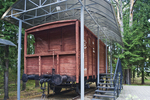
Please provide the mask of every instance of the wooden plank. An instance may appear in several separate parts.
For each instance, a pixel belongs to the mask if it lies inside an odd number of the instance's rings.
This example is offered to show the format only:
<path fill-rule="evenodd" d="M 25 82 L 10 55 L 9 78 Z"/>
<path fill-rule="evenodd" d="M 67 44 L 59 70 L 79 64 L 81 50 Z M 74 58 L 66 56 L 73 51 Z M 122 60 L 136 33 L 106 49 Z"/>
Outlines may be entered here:
<path fill-rule="evenodd" d="M 49 37 L 48 42 L 48 53 L 50 49 L 50 35 L 51 34 L 47 33 L 48 35 L 48 39 Z"/>
<path fill-rule="evenodd" d="M 87 44 L 88 46 L 87 41 L 88 33 L 86 29 L 85 28 L 84 37 L 84 76 L 87 76 L 88 71 L 87 68 L 88 63 L 87 65 L 88 61 L 87 63 L 88 60 L 88 58 L 87 55 L 88 57 L 87 49 L 88 51 Z"/>
<path fill-rule="evenodd" d="M 64 51 L 64 40 L 63 36 L 62 27 L 61 29 L 61 51 Z"/>
<path fill-rule="evenodd" d="M 41 56 L 39 56 L 39 76 L 41 76 Z"/>
<path fill-rule="evenodd" d="M 97 48 L 98 40 L 96 37 L 95 42 L 95 58 L 96 56 L 95 64 L 96 62 L 95 74 L 96 77 L 94 78 L 97 78 L 97 73 L 98 75 L 97 70 L 98 70 L 97 67 L 98 67 L 97 62 L 97 56 L 98 56 L 97 52 L 99 52 L 97 50 L 98 46 Z"/>
<path fill-rule="evenodd" d="M 44 33 L 43 31 L 41 35 L 40 32 L 37 32 L 37 34 L 35 34 L 36 45 L 35 50 L 36 48 L 36 53 L 43 53 L 48 52 L 49 45 L 48 40 L 49 42 L 49 39 L 47 35 L 48 31 L 44 31 Z"/>
<path fill-rule="evenodd" d="M 79 83 L 79 23 L 80 22 L 76 21 L 76 27 L 75 25 L 76 31 L 75 29 L 76 33 L 75 31 L 76 37 L 76 83 Z"/>
<path fill-rule="evenodd" d="M 92 79 L 93 77 L 93 72 L 94 68 L 93 59 L 93 36 L 92 39 L 92 49 L 91 47 L 92 51 L 91 54 L 92 52 Z"/>
<path fill-rule="evenodd" d="M 27 62 L 26 61 L 27 49 L 27 33 L 25 31 L 24 42 L 24 73 L 27 74 L 27 71 L 26 66 L 27 68 L 26 64 Z"/>
<path fill-rule="evenodd" d="M 67 20 L 69 21 L 66 20 L 64 21 L 57 21 L 44 24 L 33 27 L 29 29 L 25 30 L 26 32 L 31 34 L 31 33 L 35 32 L 42 31 L 55 28 L 66 26 L 74 25 L 76 20 Z"/>
<path fill-rule="evenodd" d="M 61 55 L 65 55 L 76 54 L 76 51 L 61 51 L 63 52 L 59 51 L 55 51 L 55 54 L 54 55 L 58 55 L 56 54 Z M 45 56 L 52 56 L 53 54 L 52 51 L 51 53 L 47 53 L 37 54 L 26 55 L 25 57 L 32 57 Z"/>
<path fill-rule="evenodd" d="M 41 63 L 42 61 L 41 65 L 42 69 L 41 67 L 42 76 L 44 74 L 52 74 L 52 68 L 56 69 L 55 70 L 56 74 L 57 72 L 57 57 L 55 54 L 54 59 L 54 68 L 53 66 L 53 56 L 42 56 L 41 59 Z"/>
<path fill-rule="evenodd" d="M 64 56 L 60 56 L 60 64 L 65 63 L 71 63 L 75 64 L 75 59 L 76 61 L 75 57 L 77 56 L 73 55 L 62 55 Z"/>
<path fill-rule="evenodd" d="M 92 35 L 89 31 L 88 33 L 89 34 L 88 37 L 88 72 L 89 76 L 92 76 L 92 70 L 93 72 L 92 67 L 92 51 L 93 53 L 92 46 Z"/>
<path fill-rule="evenodd" d="M 97 68 L 96 63 L 96 41 L 97 39 L 95 37 L 94 42 L 94 76 L 96 76 L 96 71 L 97 73 L 96 66 Z"/>
<path fill-rule="evenodd" d="M 55 74 L 60 74 L 60 69 L 59 71 L 60 67 L 59 60 L 59 55 L 57 55 L 57 73 Z"/>
<path fill-rule="evenodd" d="M 38 57 L 34 57 L 30 58 L 26 58 L 26 72 L 27 70 L 26 74 L 30 73 L 34 71 L 34 73 L 38 73 L 39 75 L 39 62 Z M 33 71 L 33 69 L 34 69 L 34 70 Z"/>
<path fill-rule="evenodd" d="M 58 50 L 56 51 L 61 51 L 61 39 L 62 41 L 61 36 L 61 28 L 55 28 L 57 29 L 53 29 L 49 30 L 50 32 L 49 36 L 50 34 L 50 40 L 49 45 L 50 43 L 50 49 L 48 50 L 56 50 L 54 51 Z"/>
<path fill-rule="evenodd" d="M 76 65 L 75 67 L 76 63 L 76 56 L 74 55 L 66 55 L 58 57 L 60 58 L 60 63 L 59 61 L 60 65 L 60 75 L 70 75 L 75 76 L 76 74 Z"/>
<path fill-rule="evenodd" d="M 76 68 L 75 63 L 60 63 L 60 75 L 68 75 L 75 76 L 76 74 L 76 69 L 75 71 Z"/>
<path fill-rule="evenodd" d="M 76 51 L 76 44 L 75 40 L 76 42 L 75 37 L 76 37 L 75 34 L 75 26 L 73 25 L 68 27 L 63 27 L 63 31 L 62 29 L 63 35 L 63 50 L 66 51 Z"/>
<path fill-rule="evenodd" d="M 89 79 L 89 35 L 87 31 L 87 79 Z"/>

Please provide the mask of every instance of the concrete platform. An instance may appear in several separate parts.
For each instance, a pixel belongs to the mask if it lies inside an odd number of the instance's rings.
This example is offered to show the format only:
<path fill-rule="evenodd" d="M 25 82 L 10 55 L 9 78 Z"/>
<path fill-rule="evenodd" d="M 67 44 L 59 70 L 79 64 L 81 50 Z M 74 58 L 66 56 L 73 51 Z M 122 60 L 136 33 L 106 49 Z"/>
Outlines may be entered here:
<path fill-rule="evenodd" d="M 120 96 L 116 99 L 119 100 L 150 100 L 150 86 L 136 86 L 128 85 L 124 85 L 123 87 L 123 91 L 122 89 Z"/>
<path fill-rule="evenodd" d="M 120 95 L 119 96 L 116 100 L 150 100 L 150 86 L 136 86 L 128 85 L 124 85 L 123 88 L 123 90 L 122 90 Z M 87 94 L 84 99 L 87 100 L 91 100 L 93 97 L 94 92 Z M 102 98 L 99 100 L 112 100 L 114 99 Z M 79 100 L 81 99 L 76 99 Z"/>

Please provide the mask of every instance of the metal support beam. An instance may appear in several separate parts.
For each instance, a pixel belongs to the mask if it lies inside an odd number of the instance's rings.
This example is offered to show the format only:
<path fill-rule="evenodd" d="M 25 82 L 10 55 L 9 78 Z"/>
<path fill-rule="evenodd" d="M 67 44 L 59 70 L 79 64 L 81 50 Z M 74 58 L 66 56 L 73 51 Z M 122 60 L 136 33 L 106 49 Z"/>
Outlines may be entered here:
<path fill-rule="evenodd" d="M 107 38 L 106 40 L 106 75 L 107 73 Z"/>
<path fill-rule="evenodd" d="M 19 20 L 19 29 L 18 42 L 18 64 L 17 77 L 17 100 L 20 100 L 20 76 L 21 62 L 21 36 L 22 26 L 22 22 L 23 21 Z"/>
<path fill-rule="evenodd" d="M 97 86 L 99 83 L 99 55 L 100 51 L 99 46 L 99 26 L 97 29 L 98 38 L 97 43 L 98 41 L 97 45 L 98 49 L 97 47 L 97 55 L 98 53 L 97 58 Z"/>
<path fill-rule="evenodd" d="M 112 43 L 110 46 L 110 73 L 112 74 L 113 69 L 112 66 Z M 113 79 L 113 78 L 111 74 L 111 79 Z M 112 81 L 111 82 L 112 84 Z"/>
<path fill-rule="evenodd" d="M 85 6 L 83 6 L 83 2 L 82 4 L 81 0 L 79 0 L 81 5 L 84 7 L 85 10 L 90 16 L 93 20 L 99 27 L 103 33 L 106 37 L 108 39 L 109 39 L 107 35 L 105 33 L 103 29 L 98 23 L 95 19 L 87 9 Z"/>
<path fill-rule="evenodd" d="M 110 73 L 112 74 L 113 69 L 112 66 L 112 44 L 110 47 Z"/>
<path fill-rule="evenodd" d="M 80 48 L 81 48 L 81 61 L 80 61 L 81 62 L 81 100 L 84 100 L 84 3 L 83 3 L 83 5 L 81 6 L 81 16 L 80 17 L 81 17 L 81 23 L 80 23 L 81 25 L 80 26 L 81 26 L 81 34 L 80 35 L 81 35 L 80 43 L 82 44 L 80 45 L 81 47 Z M 84 1 L 83 1 L 84 2 Z"/>

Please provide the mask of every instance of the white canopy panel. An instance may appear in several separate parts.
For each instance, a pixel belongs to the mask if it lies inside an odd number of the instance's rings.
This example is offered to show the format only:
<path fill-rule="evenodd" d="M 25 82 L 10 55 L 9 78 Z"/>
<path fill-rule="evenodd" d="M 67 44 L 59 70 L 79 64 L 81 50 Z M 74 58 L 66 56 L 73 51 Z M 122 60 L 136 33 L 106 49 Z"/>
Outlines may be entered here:
<path fill-rule="evenodd" d="M 19 0 L 14 4 L 6 11 L 2 17 L 2 19 L 6 20 L 14 24 L 18 25 L 18 20 L 22 20 L 23 24 L 23 26 L 22 27 L 26 29 L 31 27 L 50 22 L 61 20 L 75 19 L 79 19 L 80 21 L 80 12 L 83 1 L 79 0 Z M 111 3 L 105 0 L 84 0 L 85 5 L 84 16 L 85 18 L 84 23 L 95 35 L 99 35 L 97 33 L 97 28 L 99 25 L 100 29 L 100 38 L 101 38 L 104 43 L 107 37 L 108 42 L 117 42 L 122 45 L 122 37 L 120 31 L 120 29 L 117 22 L 113 7 L 112 7 Z"/>
<path fill-rule="evenodd" d="M 16 46 L 15 44 L 8 40 L 2 39 L 0 39 L 0 45 L 5 45 Z"/>

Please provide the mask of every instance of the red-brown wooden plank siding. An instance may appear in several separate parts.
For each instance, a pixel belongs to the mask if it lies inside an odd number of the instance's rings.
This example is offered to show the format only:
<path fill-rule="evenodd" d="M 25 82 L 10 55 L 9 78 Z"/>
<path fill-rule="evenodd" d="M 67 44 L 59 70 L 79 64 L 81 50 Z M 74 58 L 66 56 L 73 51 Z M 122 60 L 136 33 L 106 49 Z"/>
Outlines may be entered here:
<path fill-rule="evenodd" d="M 31 58 L 26 58 L 26 73 L 30 74 L 34 74 L 38 75 L 39 73 L 39 58 L 37 57 L 33 57 Z"/>
<path fill-rule="evenodd" d="M 27 30 L 26 29 L 24 44 L 25 49 L 24 56 L 25 54 L 24 66 L 25 74 L 38 74 L 36 75 L 52 74 L 52 68 L 56 69 L 55 70 L 55 74 L 65 75 L 76 77 L 76 83 L 79 83 L 80 69 L 80 22 L 77 20 L 69 20 L 65 21 L 60 21 L 49 23 L 31 28 Z M 84 41 L 84 60 L 85 58 L 84 65 L 84 76 L 88 76 L 87 77 L 88 80 L 89 76 L 96 77 L 97 75 L 97 37 L 86 27 L 85 26 L 85 31 L 84 36 L 85 34 Z M 35 38 L 35 54 L 33 54 L 27 55 L 27 35 L 29 34 L 33 34 Z M 104 73 L 105 71 L 105 59 L 106 61 L 105 54 L 106 56 L 105 49 L 105 44 L 100 41 L 100 73 Z"/>
<path fill-rule="evenodd" d="M 28 73 L 25 71 L 27 70 L 26 67 L 27 69 L 26 62 L 27 64 L 26 60 L 27 50 L 27 33 L 25 31 L 24 42 L 24 73 Z"/>
<path fill-rule="evenodd" d="M 79 62 L 79 23 L 80 22 L 76 21 L 76 26 L 75 24 L 76 31 L 75 29 L 76 33 L 75 31 L 76 36 L 75 40 L 76 38 L 76 82 L 79 83 L 79 65 L 80 67 Z"/>

